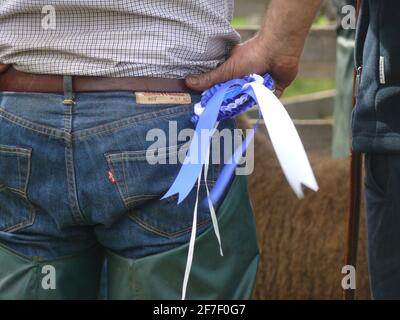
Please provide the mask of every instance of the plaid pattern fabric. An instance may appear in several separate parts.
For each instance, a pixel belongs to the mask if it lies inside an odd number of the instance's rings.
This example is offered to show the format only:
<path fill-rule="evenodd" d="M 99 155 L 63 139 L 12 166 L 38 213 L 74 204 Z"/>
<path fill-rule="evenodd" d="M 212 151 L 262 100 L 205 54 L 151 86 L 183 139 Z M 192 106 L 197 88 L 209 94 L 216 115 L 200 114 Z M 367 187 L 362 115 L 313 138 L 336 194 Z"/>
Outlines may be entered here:
<path fill-rule="evenodd" d="M 18 70 L 32 73 L 84 75 L 117 77 L 130 76 L 148 76 L 170 78 L 181 78 L 190 73 L 198 73 L 210 70 L 222 62 L 232 47 L 240 41 L 239 34 L 230 26 L 233 10 L 233 0 L 67 0 L 0 0 L 0 62 L 13 65 Z M 47 4 L 53 7 L 55 12 L 46 9 Z M 49 22 L 54 24 L 50 29 Z"/>

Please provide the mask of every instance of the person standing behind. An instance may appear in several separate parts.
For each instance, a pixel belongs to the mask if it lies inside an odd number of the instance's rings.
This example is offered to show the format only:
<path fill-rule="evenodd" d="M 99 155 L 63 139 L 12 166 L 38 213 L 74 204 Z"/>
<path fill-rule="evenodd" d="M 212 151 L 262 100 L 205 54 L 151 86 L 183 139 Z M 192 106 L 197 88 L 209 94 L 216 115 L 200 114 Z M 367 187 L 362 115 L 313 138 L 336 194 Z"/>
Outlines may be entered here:
<path fill-rule="evenodd" d="M 352 26 L 347 19 L 354 18 L 347 15 L 354 11 L 355 5 L 355 0 L 334 0 L 333 3 L 335 5 L 337 16 L 337 45 L 336 76 L 336 94 L 334 106 L 334 122 L 332 142 L 332 158 L 341 158 L 349 156 L 350 152 L 351 130 L 351 117 L 352 105 L 353 83 L 354 61 L 355 29 L 353 25 Z M 347 10 L 350 5 L 351 11 Z"/>

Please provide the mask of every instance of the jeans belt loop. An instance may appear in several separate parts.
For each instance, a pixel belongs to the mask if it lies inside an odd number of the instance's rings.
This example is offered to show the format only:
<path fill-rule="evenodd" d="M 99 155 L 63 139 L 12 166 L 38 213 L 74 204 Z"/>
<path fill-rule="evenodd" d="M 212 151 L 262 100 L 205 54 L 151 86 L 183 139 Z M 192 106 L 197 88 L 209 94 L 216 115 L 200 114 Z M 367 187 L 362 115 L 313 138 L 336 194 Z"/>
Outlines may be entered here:
<path fill-rule="evenodd" d="M 71 105 L 75 104 L 74 99 L 74 94 L 72 82 L 72 76 L 70 75 L 65 75 L 64 77 L 63 75 L 64 89 L 64 99 L 63 104 L 66 105 Z"/>

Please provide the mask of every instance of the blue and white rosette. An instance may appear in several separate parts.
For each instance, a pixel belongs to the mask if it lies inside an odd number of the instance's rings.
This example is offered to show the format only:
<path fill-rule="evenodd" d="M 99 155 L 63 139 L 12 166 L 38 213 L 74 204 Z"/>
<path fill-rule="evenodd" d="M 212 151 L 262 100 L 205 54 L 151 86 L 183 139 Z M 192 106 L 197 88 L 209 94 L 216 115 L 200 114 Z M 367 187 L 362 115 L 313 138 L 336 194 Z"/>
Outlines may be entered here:
<path fill-rule="evenodd" d="M 184 162 L 174 182 L 162 199 L 178 194 L 178 205 L 186 198 L 197 182 L 197 194 L 193 217 L 193 225 L 189 245 L 189 249 L 182 291 L 182 299 L 185 299 L 188 281 L 192 264 L 197 228 L 197 213 L 199 202 L 199 191 L 202 178 L 205 180 L 207 195 L 206 203 L 208 204 L 214 229 L 220 248 L 220 254 L 223 255 L 221 240 L 214 205 L 220 199 L 229 183 L 242 156 L 253 138 L 259 122 L 254 126 L 241 145 L 234 152 L 231 159 L 223 168 L 211 192 L 207 185 L 207 178 L 211 140 L 214 131 L 220 121 L 234 117 L 256 105 L 259 109 L 259 114 L 263 119 L 276 154 L 286 179 L 298 198 L 303 198 L 302 184 L 313 190 L 318 192 L 318 185 L 305 151 L 296 129 L 286 110 L 277 97 L 273 94 L 274 81 L 269 74 L 262 76 L 255 74 L 240 79 L 236 79 L 214 86 L 203 93 L 201 102 L 194 106 L 194 114 L 191 121 L 196 124 L 195 132 Z"/>

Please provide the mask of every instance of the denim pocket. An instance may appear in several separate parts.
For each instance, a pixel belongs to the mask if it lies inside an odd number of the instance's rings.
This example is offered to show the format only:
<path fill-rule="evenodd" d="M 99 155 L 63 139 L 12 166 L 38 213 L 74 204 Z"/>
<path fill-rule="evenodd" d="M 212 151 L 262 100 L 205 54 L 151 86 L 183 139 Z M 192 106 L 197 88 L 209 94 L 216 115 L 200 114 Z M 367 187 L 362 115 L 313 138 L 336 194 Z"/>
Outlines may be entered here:
<path fill-rule="evenodd" d="M 27 194 L 27 189 L 30 172 L 31 158 L 31 149 L 17 146 L 12 146 L 0 145 L 0 231 L 13 232 L 33 224 L 35 216 L 35 211 L 28 199 Z"/>
<path fill-rule="evenodd" d="M 115 183 L 123 200 L 126 207 L 129 208 L 136 206 L 142 202 L 159 196 L 159 187 L 153 183 L 158 179 L 165 179 L 170 175 L 177 174 L 180 166 L 178 158 L 184 156 L 188 148 L 188 143 L 183 143 L 176 146 L 154 149 L 134 151 L 110 152 L 105 154 L 106 159 L 111 172 L 115 179 Z M 176 163 L 167 163 L 172 157 L 176 158 Z"/>
<path fill-rule="evenodd" d="M 170 238 L 180 236 L 190 232 L 192 224 L 193 212 L 196 196 L 196 187 L 182 203 L 177 204 L 177 196 L 173 196 L 166 199 L 160 200 L 172 184 L 178 173 L 189 146 L 188 142 L 165 148 L 136 151 L 111 152 L 105 154 L 110 171 L 114 177 L 116 186 L 128 211 L 128 216 L 134 221 L 147 230 L 158 235 Z M 210 214 L 208 208 L 199 208 L 198 215 L 198 227 L 210 225 Z M 221 168 L 220 164 L 211 164 L 207 181 L 208 187 L 212 187 Z M 204 199 L 206 195 L 205 183 L 202 182 L 200 190 L 200 199 Z"/>

